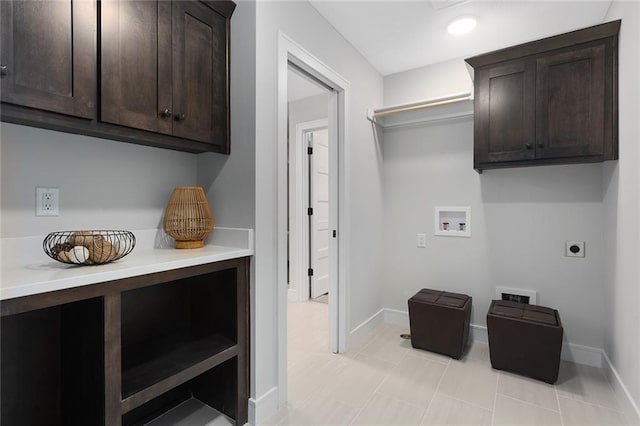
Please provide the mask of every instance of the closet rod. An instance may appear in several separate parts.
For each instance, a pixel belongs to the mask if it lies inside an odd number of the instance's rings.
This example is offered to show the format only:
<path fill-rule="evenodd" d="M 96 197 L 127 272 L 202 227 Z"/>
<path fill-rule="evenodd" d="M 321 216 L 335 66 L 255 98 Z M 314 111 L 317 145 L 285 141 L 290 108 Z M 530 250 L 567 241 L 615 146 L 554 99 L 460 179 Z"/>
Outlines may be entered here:
<path fill-rule="evenodd" d="M 433 107 L 472 99 L 470 91 L 446 96 L 403 104 L 379 108 L 374 110 L 370 110 L 367 118 L 371 121 L 375 121 L 375 118 L 398 113 L 406 112 Z"/>

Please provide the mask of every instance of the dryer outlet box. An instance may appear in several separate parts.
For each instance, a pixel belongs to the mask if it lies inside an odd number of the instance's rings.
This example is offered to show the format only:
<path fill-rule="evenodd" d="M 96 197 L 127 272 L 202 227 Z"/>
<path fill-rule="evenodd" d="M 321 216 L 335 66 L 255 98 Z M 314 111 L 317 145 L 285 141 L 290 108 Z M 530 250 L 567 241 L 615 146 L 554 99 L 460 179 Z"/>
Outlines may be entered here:
<path fill-rule="evenodd" d="M 585 258 L 585 241 L 566 241 L 565 256 L 568 257 L 578 257 Z"/>
<path fill-rule="evenodd" d="M 495 300 L 507 300 L 536 305 L 537 303 L 537 292 L 533 290 L 505 287 L 496 287 L 495 292 Z"/>

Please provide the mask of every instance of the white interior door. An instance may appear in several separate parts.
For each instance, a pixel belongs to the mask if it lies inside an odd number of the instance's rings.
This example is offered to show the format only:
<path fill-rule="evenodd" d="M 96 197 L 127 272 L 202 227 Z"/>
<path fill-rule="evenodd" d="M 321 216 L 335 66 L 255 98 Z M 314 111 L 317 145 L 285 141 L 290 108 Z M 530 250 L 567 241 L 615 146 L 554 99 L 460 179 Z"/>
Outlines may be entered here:
<path fill-rule="evenodd" d="M 310 139 L 312 147 L 312 152 L 310 160 L 310 203 L 313 211 L 310 217 L 310 268 L 314 271 L 310 278 L 311 286 L 311 297 L 315 298 L 329 292 L 329 275 L 330 271 L 329 254 L 329 154 L 328 128 L 310 131 Z"/>

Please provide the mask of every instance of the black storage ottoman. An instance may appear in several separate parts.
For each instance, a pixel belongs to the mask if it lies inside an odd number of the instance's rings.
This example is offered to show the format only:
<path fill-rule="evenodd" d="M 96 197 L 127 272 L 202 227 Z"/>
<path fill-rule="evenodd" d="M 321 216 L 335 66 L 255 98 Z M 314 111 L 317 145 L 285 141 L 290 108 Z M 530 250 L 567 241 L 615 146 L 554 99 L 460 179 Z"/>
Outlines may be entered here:
<path fill-rule="evenodd" d="M 408 301 L 411 341 L 413 347 L 451 356 L 456 359 L 460 359 L 468 341 L 472 299 L 469 295 L 426 289 L 422 289 Z"/>
<path fill-rule="evenodd" d="M 491 363 L 493 368 L 523 375 L 549 383 L 556 383 L 558 376 L 563 335 L 563 330 L 558 311 L 552 308 L 509 301 L 493 300 L 487 315 L 487 324 Z"/>

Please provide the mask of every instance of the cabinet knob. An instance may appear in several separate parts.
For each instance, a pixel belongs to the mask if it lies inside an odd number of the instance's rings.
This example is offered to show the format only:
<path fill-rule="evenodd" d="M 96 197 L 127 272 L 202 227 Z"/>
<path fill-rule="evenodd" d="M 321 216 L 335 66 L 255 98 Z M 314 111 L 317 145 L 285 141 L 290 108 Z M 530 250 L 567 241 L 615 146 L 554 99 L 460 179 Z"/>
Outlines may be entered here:
<path fill-rule="evenodd" d="M 8 69 L 6 65 L 1 65 L 0 68 L 0 76 L 4 77 L 5 76 L 8 74 Z"/>
<path fill-rule="evenodd" d="M 160 112 L 160 116 L 164 118 L 170 117 L 171 115 L 171 110 L 167 108 L 164 109 L 164 110 Z"/>
<path fill-rule="evenodd" d="M 175 120 L 178 121 L 184 121 L 185 119 L 186 118 L 184 113 L 180 113 L 175 115 Z"/>
<path fill-rule="evenodd" d="M 525 148 L 529 150 L 533 148 L 533 145 L 529 143 L 528 142 L 525 146 Z"/>

